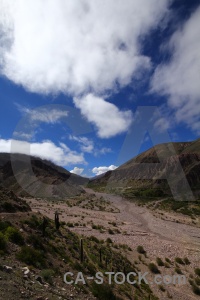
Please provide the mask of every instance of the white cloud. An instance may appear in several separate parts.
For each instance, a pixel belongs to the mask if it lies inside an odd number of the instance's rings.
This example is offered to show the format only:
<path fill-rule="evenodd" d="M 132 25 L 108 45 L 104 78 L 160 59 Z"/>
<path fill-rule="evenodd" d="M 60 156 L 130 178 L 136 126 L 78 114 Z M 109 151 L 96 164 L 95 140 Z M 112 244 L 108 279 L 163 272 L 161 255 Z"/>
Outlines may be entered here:
<path fill-rule="evenodd" d="M 102 155 L 103 153 L 103 155 L 107 153 L 111 153 L 112 151 L 112 149 L 107 147 L 104 147 L 100 149 L 95 149 L 95 151 L 94 155 L 97 156 Z"/>
<path fill-rule="evenodd" d="M 67 111 L 55 108 L 51 108 L 51 106 L 41 107 L 38 109 L 30 109 L 19 104 L 16 104 L 17 107 L 20 112 L 23 113 L 28 114 L 29 120 L 29 121 L 36 122 L 41 122 L 50 124 L 54 124 L 60 121 L 60 119 L 65 117 L 69 114 L 68 113 Z"/>
<path fill-rule="evenodd" d="M 73 140 L 77 142 L 81 145 L 81 149 L 83 152 L 92 153 L 94 149 L 94 145 L 93 141 L 89 139 L 86 137 L 78 137 L 71 135 L 69 137 L 70 140 Z"/>
<path fill-rule="evenodd" d="M 78 153 L 69 149 L 65 144 L 61 143 L 60 142 L 59 146 L 55 145 L 52 141 L 47 140 L 39 143 L 30 143 L 22 141 L 14 140 L 10 140 L 0 139 L 0 152 L 2 153 L 6 152 L 7 153 L 20 153 L 39 157 L 43 159 L 49 160 L 55 163 L 56 164 L 64 166 L 75 164 L 84 164 L 86 163 L 84 157 L 82 153 Z"/>
<path fill-rule="evenodd" d="M 80 98 L 75 98 L 74 101 L 76 107 L 80 109 L 83 116 L 85 116 L 88 121 L 94 124 L 97 128 L 97 132 L 100 138 L 108 138 L 114 136 L 127 130 L 132 122 L 132 115 L 131 111 L 120 111 L 114 104 L 107 102 L 103 99 L 92 94 L 88 94 L 87 96 Z"/>
<path fill-rule="evenodd" d="M 169 100 L 168 102 L 169 106 L 175 110 L 175 114 L 177 122 L 184 122 L 193 129 L 200 132 L 200 58 L 200 40 L 199 36 L 200 28 L 200 6 L 191 16 L 180 29 L 177 30 L 172 37 L 169 44 L 169 48 L 172 53 L 172 57 L 169 63 L 163 64 L 157 67 L 152 82 L 152 91 L 168 96 Z"/>
<path fill-rule="evenodd" d="M 74 167 L 74 169 L 70 171 L 72 173 L 77 175 L 81 175 L 83 173 L 84 169 L 82 168 Z"/>
<path fill-rule="evenodd" d="M 94 167 L 92 170 L 92 174 L 93 172 L 96 176 L 99 175 L 100 175 L 106 172 L 111 170 L 115 170 L 117 167 L 118 166 L 110 165 L 109 167 L 103 166 L 98 167 Z"/>
<path fill-rule="evenodd" d="M 150 30 L 156 27 L 167 13 L 170 0 L 93 0 L 66 0 L 48 0 L 44 1 L 38 0 L 0 0 L 0 72 L 11 80 L 31 91 L 42 93 L 53 93 L 62 92 L 77 95 L 91 91 L 98 94 L 114 88 L 118 85 L 125 86 L 129 83 L 135 75 L 151 67 L 150 58 L 141 54 L 141 41 Z"/>

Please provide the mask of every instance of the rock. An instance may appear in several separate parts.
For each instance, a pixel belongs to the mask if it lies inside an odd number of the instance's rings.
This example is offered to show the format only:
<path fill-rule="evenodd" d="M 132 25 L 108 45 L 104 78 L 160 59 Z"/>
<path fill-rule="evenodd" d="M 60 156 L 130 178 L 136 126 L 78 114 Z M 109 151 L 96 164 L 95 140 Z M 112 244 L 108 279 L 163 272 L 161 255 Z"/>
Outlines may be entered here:
<path fill-rule="evenodd" d="M 13 268 L 9 266 L 4 265 L 3 268 L 6 272 L 11 273 L 13 270 Z"/>
<path fill-rule="evenodd" d="M 23 269 L 22 267 L 22 271 L 24 272 L 24 275 L 30 276 L 30 271 L 28 267 L 24 267 Z"/>
<path fill-rule="evenodd" d="M 2 280 L 2 277 L 0 277 L 0 280 Z"/>

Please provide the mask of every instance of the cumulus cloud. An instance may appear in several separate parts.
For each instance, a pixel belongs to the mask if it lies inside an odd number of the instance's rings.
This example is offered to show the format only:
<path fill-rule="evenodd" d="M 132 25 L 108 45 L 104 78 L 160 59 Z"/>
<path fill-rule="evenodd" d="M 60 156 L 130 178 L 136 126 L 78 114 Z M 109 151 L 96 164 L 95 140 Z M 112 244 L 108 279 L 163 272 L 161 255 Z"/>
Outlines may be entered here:
<path fill-rule="evenodd" d="M 112 152 L 111 148 L 106 147 L 100 148 L 99 148 L 93 144 L 95 143 L 90 139 L 84 136 L 81 137 L 77 136 L 69 135 L 69 139 L 77 142 L 80 146 L 81 151 L 85 153 L 91 153 L 95 156 L 104 155 L 104 154 Z"/>
<path fill-rule="evenodd" d="M 6 152 L 7 153 L 18 153 L 25 154 L 29 155 L 30 154 L 33 156 L 39 157 L 43 159 L 49 160 L 55 163 L 56 164 L 64 166 L 75 164 L 84 164 L 86 163 L 83 155 L 81 152 L 80 154 L 75 151 L 70 150 L 64 143 L 60 143 L 59 146 L 55 145 L 52 141 L 47 140 L 39 143 L 29 143 L 24 141 L 14 140 L 8 139 L 10 140 L 0 139 L 0 152 L 2 153 Z"/>
<path fill-rule="evenodd" d="M 116 83 L 121 86 L 127 85 L 135 74 L 146 68 L 150 68 L 151 64 L 149 57 L 142 55 L 140 41 L 151 29 L 156 27 L 167 12 L 170 0 L 97 0 L 93 1 L 89 0 L 76 1 L 50 0 L 45 1 L 35 0 L 0 0 L 0 25 L 1 29 L 0 40 L 1 73 L 16 83 L 22 85 L 28 90 L 41 93 L 50 93 L 65 92 L 75 94 L 85 93 L 91 90 L 100 93 L 116 87 Z"/>
<path fill-rule="evenodd" d="M 79 137 L 71 135 L 70 134 L 69 139 L 77 142 L 80 144 L 81 149 L 83 152 L 92 153 L 94 149 L 94 145 L 93 141 L 89 139 L 86 137 Z"/>
<path fill-rule="evenodd" d="M 200 41 L 199 37 L 200 27 L 200 6 L 190 17 L 181 28 L 176 31 L 171 38 L 169 44 L 169 49 L 172 53 L 172 57 L 169 63 L 163 64 L 157 67 L 153 77 L 151 90 L 153 91 L 169 97 L 168 103 L 170 107 L 174 109 L 177 122 L 184 122 L 193 129 L 200 133 L 200 66 Z"/>
<path fill-rule="evenodd" d="M 132 121 L 132 112 L 128 110 L 129 111 L 120 111 L 114 104 L 104 101 L 104 99 L 100 97 L 95 96 L 92 94 L 88 94 L 87 96 L 80 98 L 74 98 L 74 102 L 76 107 L 80 109 L 83 116 L 90 122 L 94 124 L 97 128 L 97 132 L 99 137 L 104 138 L 109 138 L 125 131 L 128 129 Z"/>
<path fill-rule="evenodd" d="M 56 108 L 51 108 L 51 106 L 47 106 L 41 107 L 38 109 L 31 109 L 23 106 L 19 104 L 16 104 L 17 107 L 20 112 L 24 114 L 28 114 L 29 120 L 31 122 L 41 122 L 50 124 L 54 124 L 60 121 L 60 120 L 68 115 L 68 113 L 67 111 Z"/>
<path fill-rule="evenodd" d="M 74 167 L 74 169 L 70 171 L 72 173 L 77 175 L 81 175 L 83 173 L 84 169 L 85 168 L 82 168 Z"/>
<path fill-rule="evenodd" d="M 107 166 L 94 167 L 92 170 L 92 173 L 96 175 L 97 176 L 102 174 L 106 172 L 112 170 L 114 170 L 118 167 L 114 165 L 110 165 L 110 166 L 107 167 Z"/>

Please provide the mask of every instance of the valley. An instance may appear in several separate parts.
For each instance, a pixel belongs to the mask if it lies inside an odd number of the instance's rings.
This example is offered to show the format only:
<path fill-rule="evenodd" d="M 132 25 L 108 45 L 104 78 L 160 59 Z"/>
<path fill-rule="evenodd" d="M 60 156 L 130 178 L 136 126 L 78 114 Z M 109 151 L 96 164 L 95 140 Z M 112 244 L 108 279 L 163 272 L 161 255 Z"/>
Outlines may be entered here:
<path fill-rule="evenodd" d="M 126 255 L 132 261 L 137 261 L 145 271 L 149 262 L 155 262 L 158 257 L 163 261 L 168 258 L 172 263 L 160 268 L 163 275 L 169 274 L 173 274 L 178 264 L 175 261 L 177 257 L 189 259 L 190 265 L 178 265 L 189 280 L 195 268 L 199 265 L 200 247 L 200 218 L 197 216 L 196 224 L 192 223 L 191 217 L 177 213 L 152 210 L 144 206 L 140 206 L 121 197 L 122 196 L 95 192 L 91 189 L 85 188 L 85 193 L 78 197 L 62 201 L 55 200 L 51 201 L 42 199 L 26 199 L 27 203 L 31 206 L 32 210 L 53 219 L 55 211 L 58 211 L 64 227 L 68 227 L 73 232 L 84 237 L 89 237 L 94 236 L 100 240 L 110 240 L 114 247 L 121 248 L 130 249 Z M 172 295 L 174 299 L 196 299 L 196 296 L 191 291 L 190 285 L 189 283 L 181 288 L 176 286 L 170 285 L 166 287 L 168 294 Z M 157 285 L 152 287 L 156 295 L 159 295 L 159 299 L 169 299 L 166 292 L 161 292 Z M 144 248 L 148 258 L 138 253 L 136 248 L 140 245 Z"/>

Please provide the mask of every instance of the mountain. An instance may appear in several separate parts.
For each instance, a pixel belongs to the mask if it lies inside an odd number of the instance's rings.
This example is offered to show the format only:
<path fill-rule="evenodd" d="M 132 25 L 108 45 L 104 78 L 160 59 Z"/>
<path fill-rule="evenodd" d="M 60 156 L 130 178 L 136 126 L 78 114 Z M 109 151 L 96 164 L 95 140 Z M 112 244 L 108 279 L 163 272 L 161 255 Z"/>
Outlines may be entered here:
<path fill-rule="evenodd" d="M 20 211 L 22 212 L 31 211 L 31 209 L 27 203 L 23 200 L 17 197 L 13 192 L 6 188 L 2 186 L 0 186 L 0 213 L 5 212 L 11 213 Z"/>
<path fill-rule="evenodd" d="M 179 172 L 179 167 L 180 165 L 195 196 L 200 198 L 200 139 L 191 142 L 169 143 L 159 144 L 140 154 L 125 163 L 113 171 L 109 171 L 99 177 L 91 179 L 88 185 L 92 188 L 99 190 L 104 190 L 121 191 L 132 197 L 137 196 L 160 196 L 171 195 L 171 190 L 167 180 L 162 178 L 168 178 L 170 175 L 173 179 L 173 185 L 176 186 L 176 189 L 184 191 L 185 183 Z"/>
<path fill-rule="evenodd" d="M 60 198 L 77 195 L 84 191 L 80 185 L 84 185 L 88 180 L 82 177 L 71 173 L 65 169 L 52 163 L 52 162 L 35 157 L 22 154 L 16 154 L 0 153 L 0 183 L 5 187 L 13 191 L 16 195 L 21 196 L 47 197 L 56 197 Z"/>

